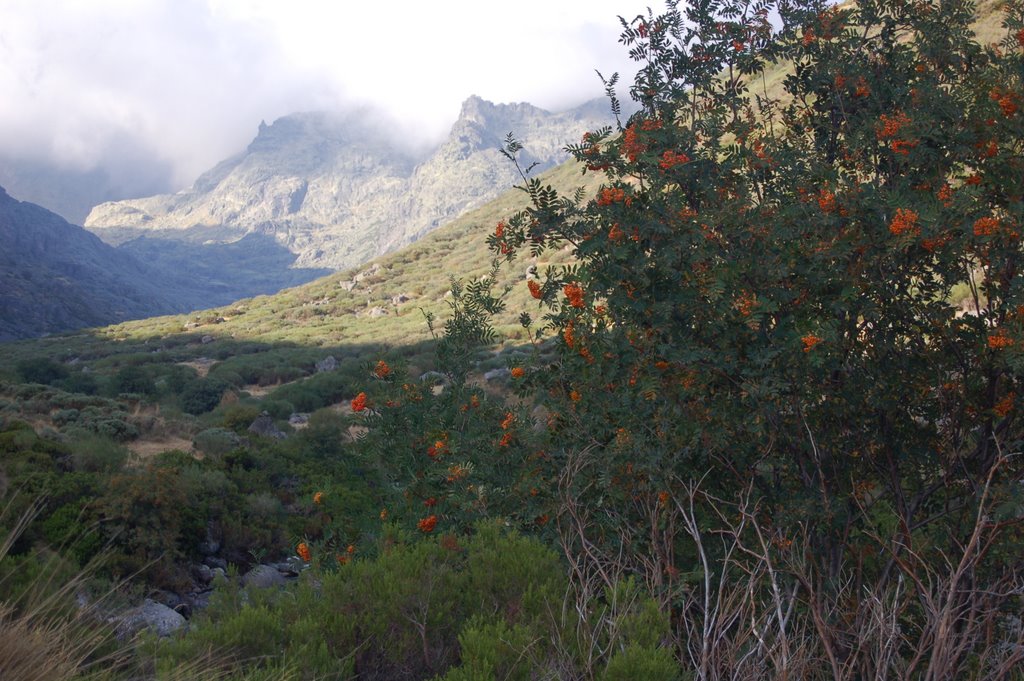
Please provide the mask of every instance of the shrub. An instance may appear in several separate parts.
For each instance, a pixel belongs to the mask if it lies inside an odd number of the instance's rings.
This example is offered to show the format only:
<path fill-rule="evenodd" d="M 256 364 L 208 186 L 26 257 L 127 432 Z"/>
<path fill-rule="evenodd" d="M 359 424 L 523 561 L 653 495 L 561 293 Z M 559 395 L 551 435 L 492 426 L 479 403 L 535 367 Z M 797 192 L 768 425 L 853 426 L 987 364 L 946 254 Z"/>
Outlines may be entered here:
<path fill-rule="evenodd" d="M 979 530 L 976 520 L 1002 504 L 1018 523 L 1019 451 L 1024 435 L 1017 416 L 1024 337 L 1024 289 L 1017 274 L 1024 220 L 1020 158 L 1024 6 L 1006 3 L 1006 37 L 998 49 L 978 45 L 969 29 L 974 3 L 864 2 L 830 7 L 811 1 L 757 4 L 726 0 L 624 21 L 622 40 L 641 67 L 630 92 L 640 109 L 617 126 L 589 133 L 568 149 L 587 170 L 604 174 L 597 196 L 564 196 L 523 172 L 531 206 L 499 224 L 488 240 L 499 260 L 571 247 L 573 264 L 549 269 L 528 285 L 542 319 L 521 318 L 536 342 L 537 356 L 523 372 L 520 395 L 550 413 L 545 437 L 532 445 L 546 455 L 522 461 L 559 485 L 549 513 L 561 517 L 560 538 L 585 599 L 632 573 L 667 607 L 688 590 L 684 574 L 721 572 L 726 549 L 689 541 L 710 523 L 761 562 L 733 566 L 760 577 L 748 598 L 787 584 L 822 583 L 816 597 L 848 605 L 815 614 L 822 656 L 846 659 L 832 641 L 859 637 L 845 627 L 865 615 L 839 595 L 846 580 L 870 587 L 882 603 L 904 579 L 920 592 L 901 601 L 902 621 L 940 621 L 958 607 L 988 609 L 986 596 L 959 594 L 956 607 L 919 610 L 953 554 L 980 568 L 997 584 L 1019 584 L 1011 555 L 1020 548 L 1015 534 L 991 527 L 994 545 L 964 553 Z M 927 626 L 913 644 L 943 674 L 967 673 L 986 644 L 983 625 L 960 619 L 973 632 L 959 644 L 934 640 Z M 779 92 L 766 90 L 764 64 L 782 59 L 795 65 Z M 962 315 L 948 302 L 962 282 L 972 289 L 973 314 Z M 797 539 L 802 551 L 799 570 L 781 574 L 774 568 Z M 865 675 L 878 662 L 862 647 L 847 667 Z M 755 633 L 744 627 L 719 641 L 738 641 Z M 504 151 L 514 160 L 521 147 L 511 135 Z M 483 295 L 476 308 L 488 312 L 499 305 Z M 739 651 L 723 667 L 738 675 Z M 779 27 L 769 23 L 770 9 L 778 9 Z"/>
<path fill-rule="evenodd" d="M 337 560 L 336 551 L 318 543 L 312 546 L 312 569 L 290 590 L 240 593 L 227 583 L 219 586 L 207 611 L 194 619 L 189 633 L 178 641 L 166 641 L 156 652 L 165 665 L 196 658 L 212 647 L 232 660 L 235 673 L 247 673 L 257 667 L 301 666 L 313 679 L 338 674 L 366 679 L 424 679 L 447 672 L 464 679 L 469 670 L 482 670 L 512 674 L 508 678 L 531 678 L 532 670 L 553 668 L 549 659 L 552 621 L 547 612 L 520 610 L 507 605 L 528 602 L 527 592 L 534 588 L 545 591 L 561 582 L 560 570 L 541 572 L 543 566 L 557 565 L 557 555 L 537 543 L 490 523 L 461 546 L 459 538 L 413 537 L 387 527 L 376 551 L 365 545 L 352 557 L 342 550 L 343 564 Z M 468 577 L 471 571 L 501 572 L 507 564 L 526 563 L 537 560 L 536 574 L 528 577 L 523 569 L 510 584 Z M 464 670 L 448 672 L 461 654 Z M 373 556 L 362 558 L 363 548 Z"/>
<path fill-rule="evenodd" d="M 681 678 L 681 671 L 679 665 L 673 657 L 670 650 L 663 648 L 649 648 L 636 645 L 630 645 L 612 656 L 599 678 L 603 681 L 635 681 L 639 679 L 654 681 L 676 681 Z"/>
<path fill-rule="evenodd" d="M 137 573 L 146 577 L 153 585 L 161 588 L 179 589 L 187 583 L 182 560 L 185 539 L 182 533 L 188 504 L 188 494 L 177 468 L 162 466 L 152 462 L 144 468 L 112 476 L 97 506 L 103 520 L 102 525 L 113 551 L 109 561 L 109 568 L 115 577 L 126 577 Z"/>
<path fill-rule="evenodd" d="M 260 409 L 253 405 L 245 404 L 235 404 L 225 408 L 222 418 L 222 424 L 226 429 L 231 430 L 239 434 L 245 433 L 254 420 L 260 415 Z"/>
<path fill-rule="evenodd" d="M 39 357 L 19 361 L 16 365 L 17 375 L 25 382 L 49 385 L 68 378 L 70 373 L 66 366 L 47 357 Z"/>
<path fill-rule="evenodd" d="M 94 435 L 77 438 L 71 444 L 73 468 L 77 471 L 84 472 L 112 474 L 121 470 L 128 459 L 129 451 L 123 446 L 118 444 L 111 438 Z"/>
<path fill-rule="evenodd" d="M 510 626 L 503 621 L 488 623 L 480 619 L 473 619 L 468 622 L 459 637 L 461 665 L 446 672 L 442 681 L 481 681 L 498 678 L 513 681 L 528 681 L 536 677 L 535 673 L 546 642 L 539 639 L 536 633 L 523 625 Z"/>
<path fill-rule="evenodd" d="M 201 452 L 209 456 L 218 457 L 223 456 L 239 446 L 241 442 L 240 438 L 235 432 L 221 428 L 210 428 L 197 433 L 193 439 L 193 446 Z"/>
<path fill-rule="evenodd" d="M 111 385 L 115 394 L 128 394 L 151 395 L 156 392 L 155 381 L 149 370 L 142 366 L 135 364 L 130 364 L 120 368 L 113 377 Z"/>
<path fill-rule="evenodd" d="M 265 399 L 260 402 L 260 410 L 265 411 L 273 418 L 277 420 L 288 419 L 296 410 L 295 405 L 286 400 L 280 399 Z"/>
<path fill-rule="evenodd" d="M 183 411 L 189 414 L 198 415 L 211 411 L 218 406 L 225 391 L 228 387 L 226 383 L 217 379 L 206 378 L 197 380 L 187 385 L 181 393 L 181 403 Z"/>
<path fill-rule="evenodd" d="M 99 383 L 93 374 L 82 371 L 77 371 L 69 374 L 67 378 L 60 382 L 59 385 L 62 389 L 70 393 L 77 393 L 87 395 L 95 395 L 99 389 Z"/>

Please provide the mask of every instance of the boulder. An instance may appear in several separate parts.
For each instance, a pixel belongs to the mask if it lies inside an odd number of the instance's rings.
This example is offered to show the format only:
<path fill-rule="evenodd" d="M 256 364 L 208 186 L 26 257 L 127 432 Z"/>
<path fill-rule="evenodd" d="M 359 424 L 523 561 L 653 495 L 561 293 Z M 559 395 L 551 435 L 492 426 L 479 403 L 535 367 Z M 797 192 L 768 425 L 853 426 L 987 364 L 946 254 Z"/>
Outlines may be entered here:
<path fill-rule="evenodd" d="M 248 428 L 249 432 L 265 437 L 277 439 L 284 439 L 287 435 L 276 427 L 273 420 L 267 412 L 263 412 Z"/>
<path fill-rule="evenodd" d="M 287 577 L 276 568 L 269 565 L 257 565 L 248 572 L 242 578 L 242 582 L 245 586 L 262 589 L 275 587 L 283 585 L 287 582 Z"/>
<path fill-rule="evenodd" d="M 447 378 L 445 374 L 437 371 L 428 371 L 423 373 L 419 377 L 419 381 L 426 383 L 428 382 L 434 384 L 438 383 L 447 384 Z"/>
<path fill-rule="evenodd" d="M 214 578 L 214 574 L 211 568 L 204 564 L 197 564 L 192 566 L 191 571 L 193 577 L 197 583 L 204 585 L 211 583 Z"/>
<path fill-rule="evenodd" d="M 334 357 L 329 355 L 325 358 L 315 363 L 315 366 L 317 373 L 322 373 L 336 370 L 338 362 Z"/>
<path fill-rule="evenodd" d="M 485 373 L 484 377 L 486 381 L 505 380 L 509 378 L 511 374 L 509 369 L 506 367 L 496 368 Z"/>
<path fill-rule="evenodd" d="M 171 608 L 146 598 L 142 605 L 131 610 L 116 618 L 117 625 L 116 629 L 118 638 L 124 640 L 132 637 L 144 629 L 149 629 L 158 636 L 166 638 L 187 625 L 185 617 Z"/>

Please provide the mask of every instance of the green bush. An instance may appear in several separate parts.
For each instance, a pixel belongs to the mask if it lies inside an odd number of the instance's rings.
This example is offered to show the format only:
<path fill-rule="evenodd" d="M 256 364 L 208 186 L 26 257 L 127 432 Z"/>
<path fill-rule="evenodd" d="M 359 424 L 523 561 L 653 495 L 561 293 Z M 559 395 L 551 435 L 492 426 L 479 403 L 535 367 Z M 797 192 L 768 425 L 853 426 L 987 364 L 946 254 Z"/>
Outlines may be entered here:
<path fill-rule="evenodd" d="M 98 392 L 100 387 L 99 383 L 93 374 L 82 371 L 77 371 L 69 374 L 67 378 L 62 381 L 58 384 L 62 389 L 70 393 L 77 393 L 87 395 L 94 395 Z"/>
<path fill-rule="evenodd" d="M 325 372 L 294 383 L 282 386 L 273 392 L 270 396 L 272 400 L 281 400 L 291 403 L 296 411 L 303 412 L 311 412 L 335 403 L 349 395 L 348 379 L 339 372 Z"/>
<path fill-rule="evenodd" d="M 669 649 L 644 647 L 639 645 L 630 645 L 612 656 L 607 666 L 599 677 L 601 681 L 636 681 L 640 679 L 647 681 L 677 681 L 682 678 L 680 668 Z"/>
<path fill-rule="evenodd" d="M 442 681 L 484 681 L 497 678 L 512 681 L 529 681 L 535 677 L 547 643 L 538 637 L 538 633 L 523 625 L 508 625 L 504 620 L 491 623 L 476 619 L 468 622 L 459 636 L 461 665 L 446 672 Z"/>
<path fill-rule="evenodd" d="M 68 378 L 70 373 L 66 366 L 47 357 L 39 357 L 20 361 L 15 366 L 18 376 L 25 382 L 49 385 Z"/>
<path fill-rule="evenodd" d="M 96 526 L 91 522 L 92 518 L 84 510 L 79 503 L 64 505 L 58 508 L 43 521 L 41 529 L 44 536 L 51 546 L 60 548 L 73 557 L 80 566 L 84 566 L 99 554 L 103 547 L 103 539 Z"/>
<path fill-rule="evenodd" d="M 488 241 L 499 261 L 570 251 L 572 264 L 551 267 L 524 285 L 538 303 L 521 317 L 537 344 L 517 383 L 521 398 L 550 415 L 546 428 L 516 456 L 542 477 L 560 482 L 549 513 L 560 517 L 563 547 L 582 564 L 578 574 L 607 587 L 620 570 L 644 580 L 663 605 L 686 596 L 686 576 L 719 569 L 731 558 L 724 547 L 694 547 L 706 526 L 716 527 L 742 547 L 758 546 L 759 566 L 785 564 L 795 536 L 802 542 L 799 573 L 779 578 L 791 584 L 822 580 L 818 595 L 836 604 L 819 645 L 861 635 L 847 626 L 866 615 L 840 584 L 871 584 L 878 599 L 904 580 L 920 592 L 900 602 L 911 611 L 934 597 L 925 586 L 981 531 L 974 521 L 998 506 L 1021 518 L 1018 487 L 1024 431 L 1017 413 L 1024 360 L 1024 288 L 1018 274 L 1024 218 L 1019 140 L 1024 136 L 1024 5 L 1007 2 L 1000 48 L 979 45 L 970 31 L 974 2 L 865 1 L 828 7 L 821 2 L 750 3 L 729 0 L 685 6 L 623 22 L 622 41 L 640 65 L 631 93 L 639 110 L 612 128 L 592 131 L 568 149 L 588 172 L 603 173 L 598 195 L 564 196 L 523 172 L 531 206 L 498 225 Z M 1019 538 L 992 530 L 1000 549 L 974 552 L 992 580 L 1011 579 Z M 468 289 L 477 304 L 464 315 L 473 331 L 488 328 L 472 312 L 494 313 L 502 300 Z M 973 314 L 962 315 L 949 301 L 964 282 L 978 303 Z M 774 92 L 768 90 L 765 65 L 782 61 L 795 65 Z M 510 135 L 504 152 L 514 160 L 522 146 Z M 779 587 L 765 577 L 749 599 Z M 695 484 L 709 503 L 694 511 Z M 965 652 L 956 659 L 963 674 L 973 663 Z M 979 624 L 971 642 L 987 646 Z M 867 655 L 848 663 L 873 668 Z M 508 474 L 490 484 L 509 488 Z M 933 646 L 927 632 L 915 645 Z"/>
<path fill-rule="evenodd" d="M 244 595 L 228 585 L 219 586 L 209 609 L 194 620 L 190 630 L 182 639 L 163 643 L 157 653 L 162 665 L 182 664 L 211 648 L 224 651 L 236 674 L 258 668 L 299 668 L 312 677 L 343 673 L 366 679 L 424 679 L 447 672 L 461 655 L 465 669 L 450 678 L 466 678 L 467 670 L 488 669 L 513 675 L 507 678 L 529 678 L 534 665 L 547 666 L 553 625 L 547 609 L 534 611 L 509 604 L 530 603 L 527 591 L 557 592 L 564 583 L 555 553 L 492 522 L 481 526 L 479 534 L 470 538 L 411 536 L 386 528 L 379 545 L 373 556 L 337 563 L 335 550 L 324 544 L 312 545 L 312 573 L 305 574 L 298 585 L 285 591 L 250 591 Z M 482 572 L 498 573 L 516 564 L 511 582 L 483 578 Z"/>
<path fill-rule="evenodd" d="M 129 364 L 122 367 L 114 374 L 111 385 L 115 394 L 126 394 L 153 395 L 157 391 L 153 375 L 148 368 L 135 364 Z"/>
<path fill-rule="evenodd" d="M 72 463 L 74 470 L 82 472 L 111 474 L 120 471 L 128 460 L 129 453 L 127 449 L 110 438 L 97 435 L 88 435 L 73 440 L 70 446 L 72 453 Z"/>
<path fill-rule="evenodd" d="M 235 432 L 221 428 L 210 428 L 197 433 L 193 439 L 193 446 L 201 452 L 209 456 L 217 457 L 225 455 L 239 446 L 241 441 L 239 437 Z"/>
<path fill-rule="evenodd" d="M 51 418 L 54 424 L 59 427 L 67 425 L 78 420 L 80 413 L 78 409 L 62 409 L 51 414 Z"/>
<path fill-rule="evenodd" d="M 265 399 L 260 402 L 260 410 L 265 411 L 273 418 L 277 420 L 288 419 L 296 410 L 295 406 L 290 402 L 283 399 L 274 399 Z"/>
<path fill-rule="evenodd" d="M 203 378 L 190 383 L 184 387 L 180 396 L 182 409 L 189 414 L 198 415 L 211 411 L 218 406 L 224 393 L 229 386 L 219 379 Z"/>
<path fill-rule="evenodd" d="M 261 409 L 249 404 L 234 404 L 225 408 L 222 417 L 222 424 L 224 428 L 235 432 L 239 434 L 244 434 L 252 423 L 261 414 Z M 266 409 L 265 405 L 260 406 Z"/>

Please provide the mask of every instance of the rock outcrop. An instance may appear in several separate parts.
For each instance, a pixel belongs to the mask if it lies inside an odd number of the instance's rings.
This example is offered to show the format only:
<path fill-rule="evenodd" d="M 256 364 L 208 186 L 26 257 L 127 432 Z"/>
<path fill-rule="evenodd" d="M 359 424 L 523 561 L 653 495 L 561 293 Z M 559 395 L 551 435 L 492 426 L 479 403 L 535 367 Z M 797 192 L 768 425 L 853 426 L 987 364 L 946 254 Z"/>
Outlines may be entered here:
<path fill-rule="evenodd" d="M 277 249 L 274 262 L 261 267 L 264 277 L 271 269 L 280 276 L 282 288 L 320 276 L 326 271 L 346 269 L 407 244 L 466 211 L 492 199 L 520 181 L 514 166 L 499 153 L 506 134 L 512 131 L 523 143 L 522 161 L 527 165 L 536 162 L 538 172 L 568 158 L 562 147 L 579 139 L 583 132 L 611 122 L 606 103 L 590 103 L 564 113 L 551 113 L 528 104 L 493 104 L 475 96 L 467 99 L 447 139 L 430 152 L 410 152 L 366 113 L 295 113 L 263 126 L 246 150 L 202 175 L 190 189 L 174 194 L 100 204 L 92 210 L 85 225 L 108 242 L 156 261 L 196 268 L 209 249 L 247 242 L 246 252 L 258 253 L 260 248 Z M 219 266 L 214 270 L 222 278 L 235 277 L 233 269 Z"/>
<path fill-rule="evenodd" d="M 161 638 L 169 636 L 188 624 L 186 618 L 178 612 L 165 605 L 146 599 L 143 604 L 125 613 L 117 618 L 117 636 L 121 639 L 129 639 L 143 629 L 149 629 Z"/>

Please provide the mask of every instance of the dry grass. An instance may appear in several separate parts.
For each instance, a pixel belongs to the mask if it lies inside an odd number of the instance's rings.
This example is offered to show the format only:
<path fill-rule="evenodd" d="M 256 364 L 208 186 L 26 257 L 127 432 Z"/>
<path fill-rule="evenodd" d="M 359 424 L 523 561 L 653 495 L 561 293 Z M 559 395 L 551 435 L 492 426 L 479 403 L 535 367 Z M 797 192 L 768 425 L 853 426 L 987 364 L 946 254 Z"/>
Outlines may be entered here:
<path fill-rule="evenodd" d="M 174 450 L 191 453 L 193 448 L 192 441 L 184 438 L 171 436 L 157 439 L 152 439 L 140 438 L 127 444 L 127 448 L 134 454 L 142 460 L 147 459 L 162 453 Z"/>
<path fill-rule="evenodd" d="M 15 599 L 0 603 L 0 679 L 7 681 L 62 681 L 66 679 L 111 679 L 112 670 L 121 666 L 128 653 L 117 646 L 112 647 L 113 652 L 102 652 L 113 642 L 113 632 L 98 619 L 96 606 L 78 606 L 76 596 L 84 587 L 88 572 L 80 572 L 70 579 L 61 581 L 60 558 L 53 552 L 41 551 L 35 555 L 37 568 L 32 581 Z M 0 547 L 0 563 L 6 561 L 13 545 L 39 512 L 42 504 L 35 504 L 17 520 Z M 10 502 L 0 513 L 0 521 L 7 519 L 11 506 Z"/>

